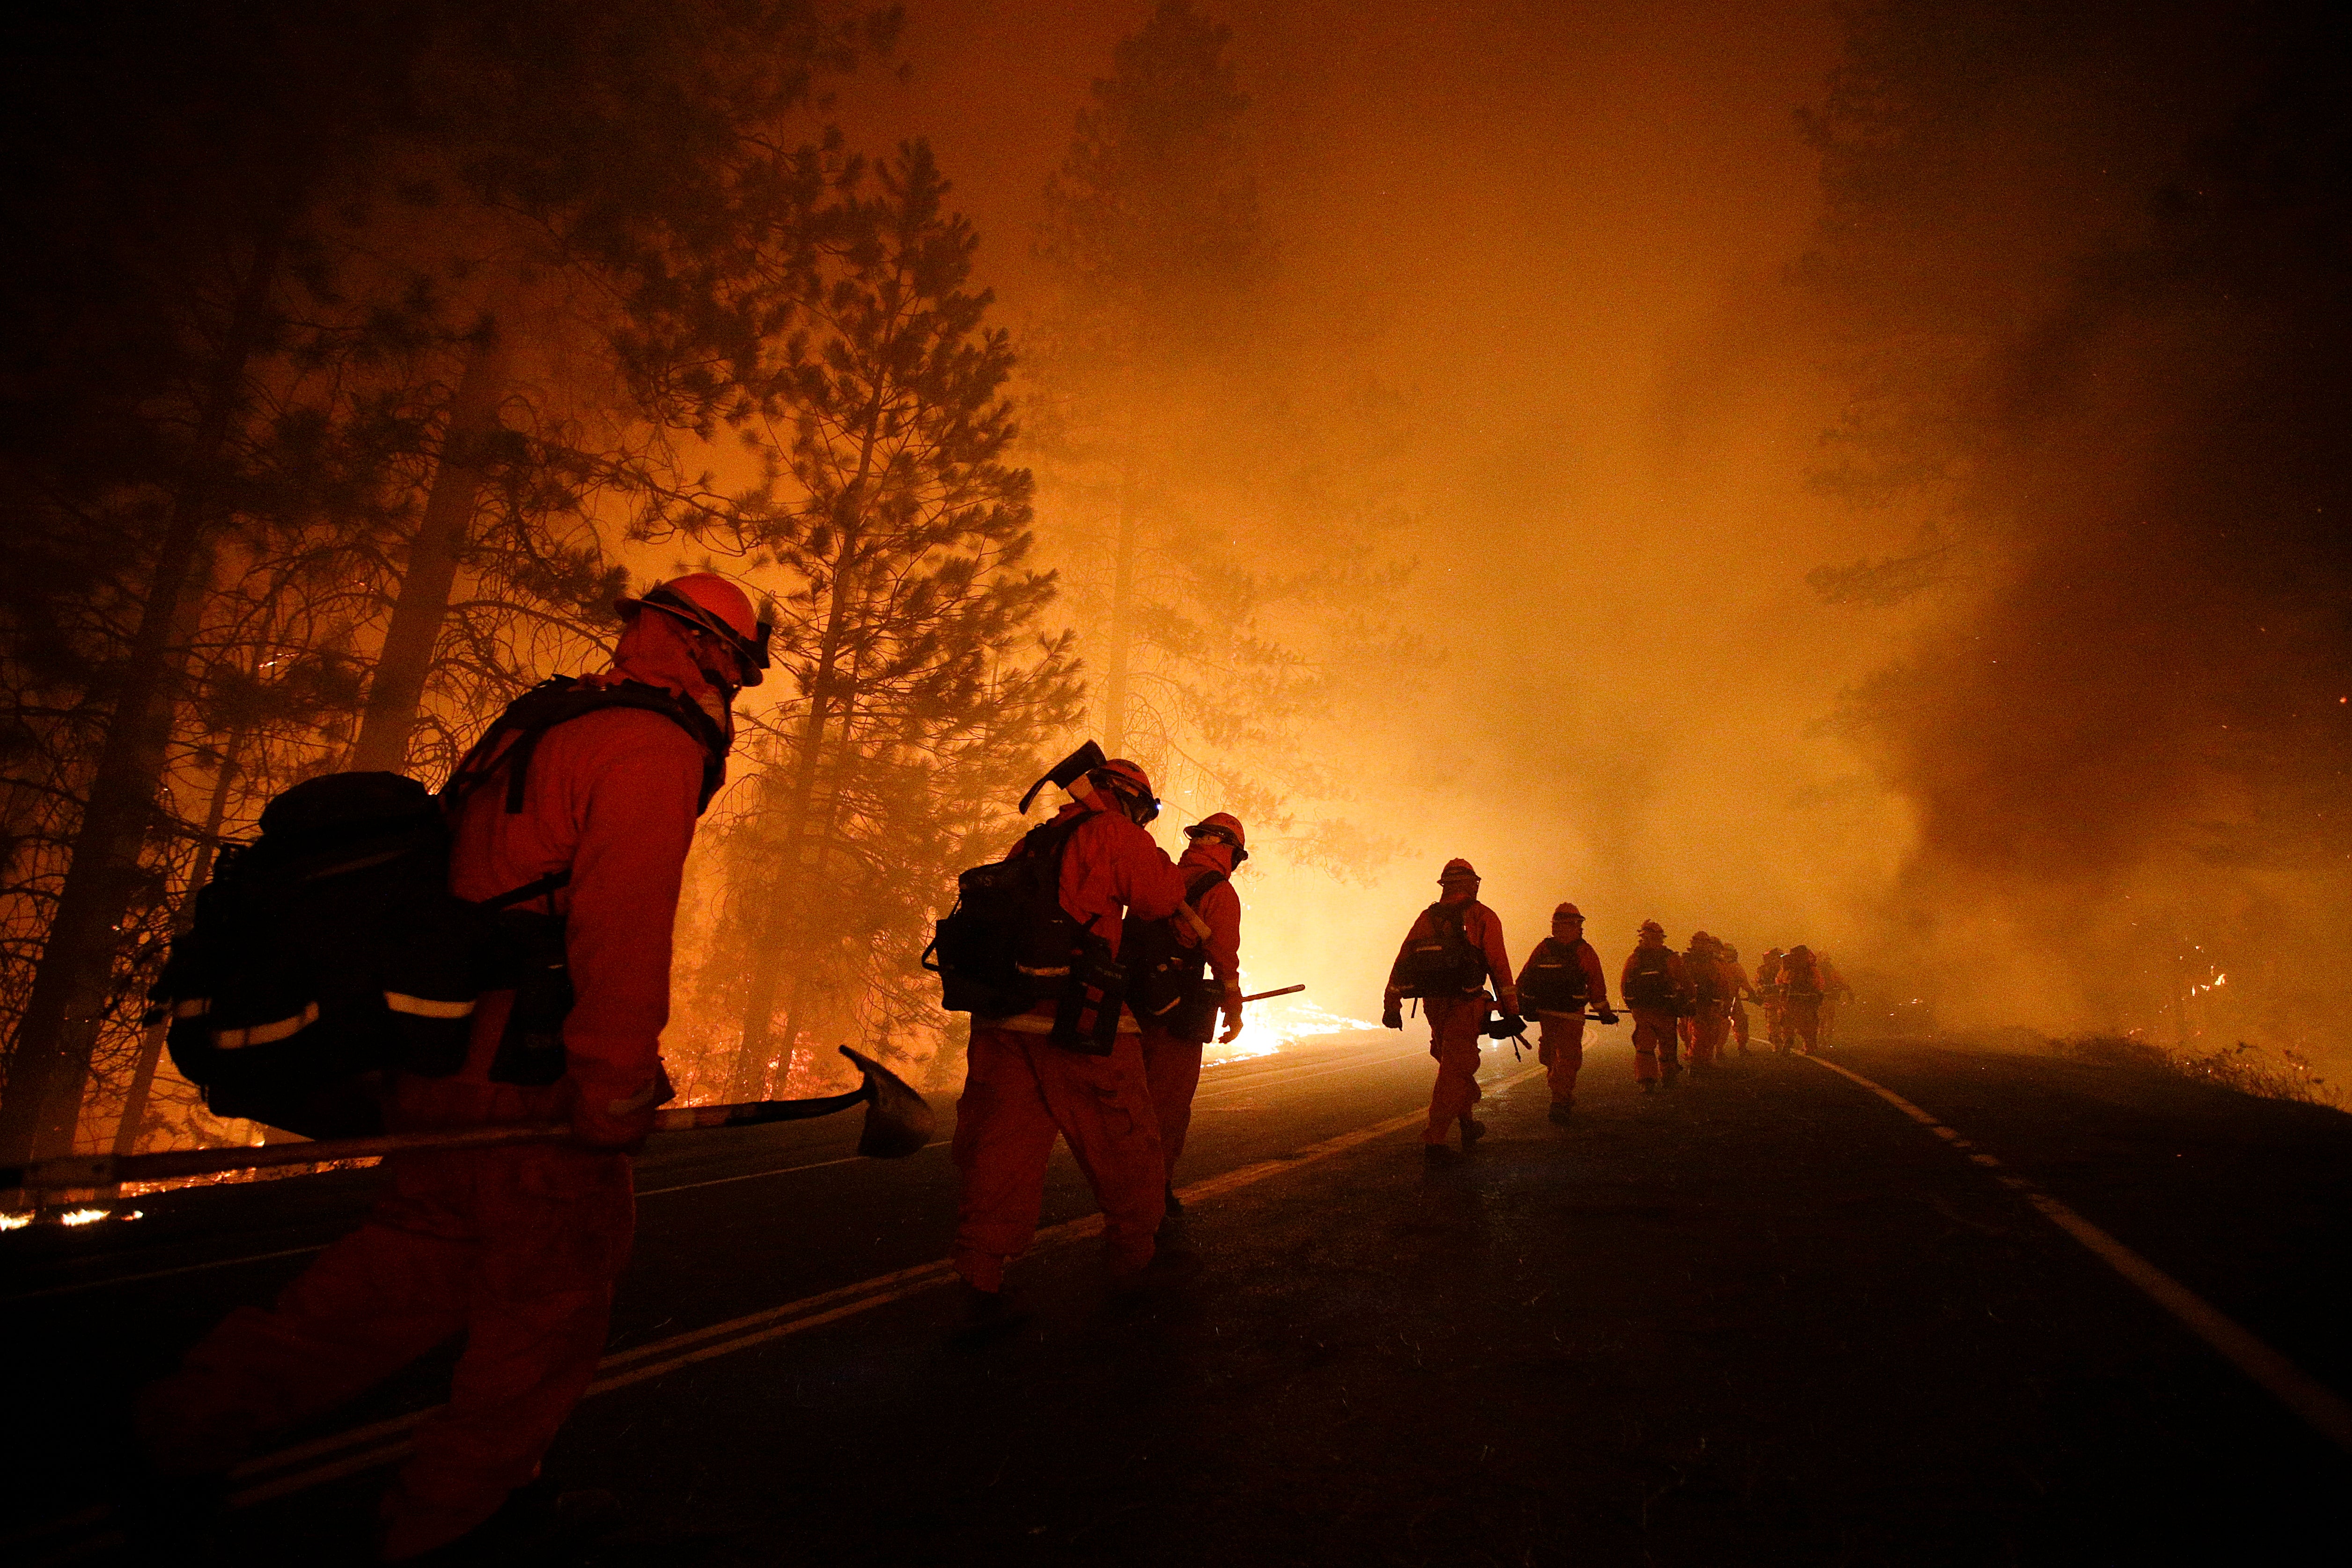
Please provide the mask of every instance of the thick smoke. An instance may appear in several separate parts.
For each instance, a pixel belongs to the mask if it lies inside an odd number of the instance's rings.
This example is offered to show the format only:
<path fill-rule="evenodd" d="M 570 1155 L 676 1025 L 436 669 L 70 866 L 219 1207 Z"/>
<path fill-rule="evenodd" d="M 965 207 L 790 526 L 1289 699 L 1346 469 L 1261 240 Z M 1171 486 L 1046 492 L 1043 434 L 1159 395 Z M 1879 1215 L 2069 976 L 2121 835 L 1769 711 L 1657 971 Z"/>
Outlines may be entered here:
<path fill-rule="evenodd" d="M 1896 952 L 1910 968 L 1931 967 L 1950 1017 L 2146 1031 L 2166 1045 L 2210 1050 L 2244 1037 L 2324 1051 L 2346 987 L 2331 958 L 2352 899 L 2345 783 L 2352 734 L 2342 439 L 2347 408 L 2346 38 L 2338 21 L 2292 7 L 2077 7 L 2055 21 L 2035 7 L 1895 7 L 1860 26 L 1823 133 L 1833 203 L 1818 281 L 1877 405 L 1858 409 L 1851 477 L 1940 529 L 1909 556 L 1816 579 L 1848 598 L 1941 580 L 1948 614 L 1903 660 L 1856 691 L 1848 716 L 1916 816 L 1918 841 L 1895 895 Z"/>

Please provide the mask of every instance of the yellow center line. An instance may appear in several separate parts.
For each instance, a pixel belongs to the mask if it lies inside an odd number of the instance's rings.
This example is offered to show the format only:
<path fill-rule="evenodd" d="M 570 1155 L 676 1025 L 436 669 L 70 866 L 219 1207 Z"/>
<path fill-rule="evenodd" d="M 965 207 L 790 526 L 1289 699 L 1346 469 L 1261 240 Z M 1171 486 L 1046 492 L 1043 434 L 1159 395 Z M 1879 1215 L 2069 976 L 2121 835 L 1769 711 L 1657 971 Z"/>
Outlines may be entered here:
<path fill-rule="evenodd" d="M 905 1269 L 604 1356 L 583 1399 L 658 1376 L 667 1372 L 844 1319 L 944 1284 L 957 1278 L 944 1259 Z M 1390 1134 L 1427 1123 L 1424 1107 L 1344 1133 L 1278 1158 L 1261 1161 L 1179 1187 L 1178 1196 L 1187 1206 L 1236 1191 L 1360 1146 Z M 446 1407 L 436 1406 L 261 1456 L 230 1472 L 241 1480 L 407 1432 Z M 404 1435 L 396 1441 L 239 1490 L 227 1500 L 232 1508 L 248 1507 L 404 1458 L 411 1448 Z M 1038 1230 L 1030 1251 L 1041 1250 L 1100 1235 L 1105 1222 L 1097 1212 Z M 1499 1095 L 1541 1072 L 1540 1067 L 1526 1066 L 1498 1081 L 1493 1092 Z"/>

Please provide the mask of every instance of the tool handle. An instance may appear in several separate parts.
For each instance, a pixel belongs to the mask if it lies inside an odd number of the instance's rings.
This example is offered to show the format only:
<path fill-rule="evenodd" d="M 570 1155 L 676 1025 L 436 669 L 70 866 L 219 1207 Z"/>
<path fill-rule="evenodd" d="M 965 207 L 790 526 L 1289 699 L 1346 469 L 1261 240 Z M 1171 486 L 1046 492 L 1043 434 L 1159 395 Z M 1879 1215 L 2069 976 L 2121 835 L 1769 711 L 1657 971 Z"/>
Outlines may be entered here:
<path fill-rule="evenodd" d="M 375 1157 L 410 1151 L 474 1149 L 571 1140 L 569 1124 L 520 1124 L 229 1148 L 175 1150 L 123 1156 L 102 1155 L 62 1156 L 21 1166 L 0 1166 L 0 1192 L 13 1188 L 57 1190 L 175 1179 L 233 1171 Z M 829 1115 L 867 1101 L 869 1092 L 863 1088 L 845 1093 L 804 1100 L 768 1101 L 673 1109 L 656 1113 L 652 1130 L 667 1132 L 760 1124 Z"/>
<path fill-rule="evenodd" d="M 1253 1002 L 1303 991 L 1307 988 L 1302 983 L 1283 988 L 1248 995 L 1241 998 L 1244 1003 Z"/>

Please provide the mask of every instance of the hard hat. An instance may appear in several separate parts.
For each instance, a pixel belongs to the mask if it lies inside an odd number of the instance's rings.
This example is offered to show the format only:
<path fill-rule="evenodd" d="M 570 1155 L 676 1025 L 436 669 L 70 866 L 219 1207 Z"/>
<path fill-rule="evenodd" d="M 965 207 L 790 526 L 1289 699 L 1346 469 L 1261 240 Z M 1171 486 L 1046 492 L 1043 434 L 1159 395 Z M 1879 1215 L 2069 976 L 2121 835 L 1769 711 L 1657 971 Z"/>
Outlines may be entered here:
<path fill-rule="evenodd" d="M 1777 946 L 1767 950 L 1764 956 L 1768 958 L 1780 956 L 1783 956 L 1783 950 Z"/>
<path fill-rule="evenodd" d="M 1474 866 L 1465 859 L 1456 857 L 1446 862 L 1438 880 L 1441 884 L 1453 881 L 1476 881 L 1481 880 Z"/>
<path fill-rule="evenodd" d="M 1583 918 L 1580 909 L 1574 903 L 1564 902 L 1558 905 L 1553 913 L 1553 919 L 1572 918 L 1580 920 Z"/>
<path fill-rule="evenodd" d="M 1694 933 L 1690 941 L 1690 946 L 1696 948 L 1701 948 L 1711 945 L 1714 939 L 1704 929 Z"/>
<path fill-rule="evenodd" d="M 1109 789 L 1132 804 L 1134 820 L 1147 824 L 1157 818 L 1161 804 L 1154 792 L 1150 779 L 1141 765 L 1130 759 L 1114 758 L 1090 772 L 1087 777 L 1098 788 Z"/>
<path fill-rule="evenodd" d="M 1785 956 L 1790 957 L 1796 957 L 1801 956 L 1810 958 L 1813 956 L 1811 952 L 1806 946 L 1799 945 L 1790 948 Z"/>
<path fill-rule="evenodd" d="M 1740 960 L 1738 951 L 1733 945 L 1717 941 L 1718 953 L 1726 959 L 1735 963 Z"/>
<path fill-rule="evenodd" d="M 1183 830 L 1188 838 L 1220 837 L 1232 848 L 1235 865 L 1248 858 L 1244 831 L 1240 821 L 1229 813 L 1220 811 L 1210 815 L 1201 821 Z"/>
<path fill-rule="evenodd" d="M 1653 920 L 1643 921 L 1639 928 L 1640 934 L 1654 934 L 1662 937 L 1665 935 L 1664 929 L 1660 924 Z"/>
<path fill-rule="evenodd" d="M 711 634 L 736 654 L 744 687 L 760 685 L 770 664 L 768 647 L 772 630 L 771 622 L 759 619 L 748 596 L 738 586 L 717 574 L 703 572 L 685 575 L 651 587 L 642 597 L 624 597 L 615 601 L 615 610 L 627 622 L 643 609 L 655 609 L 676 621 Z"/>

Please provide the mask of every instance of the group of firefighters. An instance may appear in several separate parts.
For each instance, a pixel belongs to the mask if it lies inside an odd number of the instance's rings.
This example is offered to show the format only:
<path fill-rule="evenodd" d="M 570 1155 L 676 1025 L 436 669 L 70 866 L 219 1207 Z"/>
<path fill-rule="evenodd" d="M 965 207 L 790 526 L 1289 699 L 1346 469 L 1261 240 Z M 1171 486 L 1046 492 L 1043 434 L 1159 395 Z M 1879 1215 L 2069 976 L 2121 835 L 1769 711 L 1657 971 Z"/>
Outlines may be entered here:
<path fill-rule="evenodd" d="M 634 1232 L 632 1160 L 670 1091 L 658 1051 L 684 857 L 732 735 L 731 701 L 766 668 L 768 628 L 732 582 L 697 572 L 621 602 L 625 627 L 612 669 L 582 684 L 629 686 L 632 701 L 593 709 L 515 746 L 495 731 L 460 771 L 510 774 L 510 788 L 473 791 L 451 810 L 451 890 L 469 900 L 539 886 L 565 933 L 572 999 L 561 1029 L 568 1067 L 555 1082 L 513 1082 L 499 1067 L 514 992 L 486 993 L 473 1010 L 465 1066 L 440 1079 L 394 1075 L 383 1117 L 391 1132 L 570 1120 L 572 1144 L 418 1151 L 387 1158 L 385 1193 L 362 1226 L 331 1247 L 268 1308 L 239 1308 L 140 1398 L 135 1422 L 149 1467 L 131 1512 L 224 1495 L 227 1472 L 263 1442 L 339 1405 L 440 1343 L 464 1336 L 448 1401 L 415 1427 L 411 1455 L 382 1500 L 377 1542 L 381 1561 L 476 1560 L 503 1528 L 551 1501 L 539 1462 L 594 1374 Z M 1114 974 L 1123 947 L 1174 956 L 1183 1004 L 1137 1010 L 1110 993 L 1079 1038 L 1067 996 L 975 1009 L 951 1149 L 961 1185 L 951 1261 L 964 1293 L 959 1333 L 984 1339 L 1015 1318 L 1003 1297 L 1005 1270 L 1034 1239 L 1052 1145 L 1066 1139 L 1099 1201 L 1113 1285 L 1140 1283 L 1178 1201 L 1174 1180 L 1207 1042 L 1240 1030 L 1239 904 L 1229 876 L 1248 853 L 1243 822 L 1222 811 L 1185 829 L 1189 847 L 1172 861 L 1146 830 L 1160 807 L 1144 768 L 1095 752 L 1055 817 L 1013 849 L 1051 893 L 1040 916 Z M 1572 1107 L 1586 1017 L 1614 1022 L 1604 976 L 1573 904 L 1559 906 L 1549 936 L 1516 974 L 1474 869 L 1459 859 L 1444 867 L 1442 898 L 1418 917 L 1391 977 L 1386 1022 L 1401 1029 L 1400 999 L 1419 997 L 1439 1066 L 1424 1141 L 1475 1140 L 1479 1040 L 1498 1009 L 1507 1033 L 1536 1019 L 1558 1121 Z M 1714 1063 L 1729 1030 L 1746 1050 L 1746 1000 L 1762 1000 L 1774 1045 L 1822 1043 L 1822 1004 L 1843 989 L 1819 953 L 1773 953 L 1752 981 L 1731 949 L 1701 935 L 1678 956 L 1651 922 L 1621 977 L 1644 1088 Z M 685 726 L 647 709 L 648 690 L 695 719 Z"/>
<path fill-rule="evenodd" d="M 1441 898 L 1416 916 L 1391 968 L 1382 1023 L 1402 1030 L 1403 1000 L 1416 997 L 1431 1029 L 1431 1054 L 1439 1065 L 1423 1143 L 1433 1158 L 1446 1155 L 1454 1128 L 1465 1150 L 1486 1130 L 1472 1113 L 1482 1093 L 1476 1080 L 1482 1040 L 1521 1037 L 1529 1016 L 1537 1022 L 1538 1060 L 1546 1070 L 1553 1124 L 1571 1120 L 1587 1019 L 1617 1022 L 1601 958 L 1584 936 L 1584 915 L 1573 902 L 1557 905 L 1548 936 L 1514 972 L 1497 915 L 1477 899 L 1482 879 L 1468 861 L 1449 860 L 1439 876 Z M 1644 1093 L 1675 1082 L 1686 1064 L 1695 1074 L 1711 1071 L 1732 1047 L 1749 1054 L 1749 1000 L 1765 1012 L 1768 1042 L 1776 1052 L 1823 1051 L 1832 1043 L 1836 1008 L 1851 992 L 1825 954 L 1802 945 L 1767 952 L 1751 977 L 1734 946 L 1699 930 L 1681 954 L 1672 949 L 1659 923 L 1644 920 L 1620 975 L 1619 994 L 1633 1017 L 1635 1075 Z"/>

